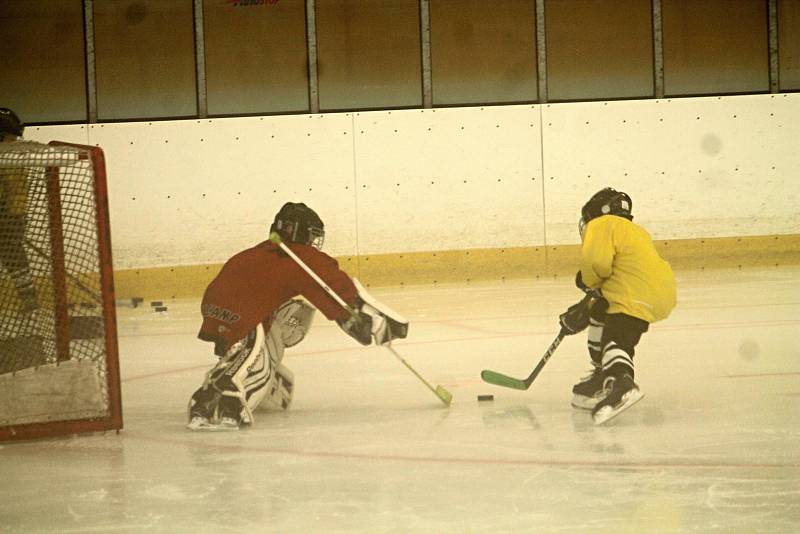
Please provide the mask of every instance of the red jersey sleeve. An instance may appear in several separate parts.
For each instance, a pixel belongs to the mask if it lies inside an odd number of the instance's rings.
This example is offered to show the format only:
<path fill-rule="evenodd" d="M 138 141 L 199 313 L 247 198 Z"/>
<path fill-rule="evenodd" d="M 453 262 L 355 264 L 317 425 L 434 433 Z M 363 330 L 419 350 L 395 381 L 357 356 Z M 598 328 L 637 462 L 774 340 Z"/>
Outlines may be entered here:
<path fill-rule="evenodd" d="M 340 269 L 337 261 L 333 258 L 313 247 L 293 243 L 289 245 L 292 251 L 343 300 L 350 306 L 354 305 L 358 293 L 349 275 Z M 300 266 L 295 264 L 296 269 L 293 269 L 295 289 L 315 306 L 328 320 L 343 319 L 348 318 L 348 312 L 332 297 L 307 273 Z"/>

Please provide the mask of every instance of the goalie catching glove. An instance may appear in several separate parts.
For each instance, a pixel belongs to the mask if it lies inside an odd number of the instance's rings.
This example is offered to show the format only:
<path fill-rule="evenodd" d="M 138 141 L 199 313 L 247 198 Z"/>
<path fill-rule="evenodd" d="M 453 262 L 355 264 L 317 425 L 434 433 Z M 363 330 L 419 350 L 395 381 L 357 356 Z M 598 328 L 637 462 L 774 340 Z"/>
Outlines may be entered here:
<path fill-rule="evenodd" d="M 349 335 L 355 339 L 361 344 L 367 346 L 374 340 L 377 345 L 384 345 L 389 343 L 394 339 L 402 339 L 407 337 L 409 323 L 406 319 L 370 295 L 355 277 L 353 281 L 358 291 L 358 296 L 355 307 L 355 313 L 345 320 L 338 320 L 337 324 Z"/>

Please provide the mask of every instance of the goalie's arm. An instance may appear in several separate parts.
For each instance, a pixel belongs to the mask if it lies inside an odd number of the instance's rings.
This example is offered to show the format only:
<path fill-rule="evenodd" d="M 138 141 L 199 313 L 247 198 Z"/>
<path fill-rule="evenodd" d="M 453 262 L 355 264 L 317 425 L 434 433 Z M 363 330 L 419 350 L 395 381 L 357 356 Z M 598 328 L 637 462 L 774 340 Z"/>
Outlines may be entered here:
<path fill-rule="evenodd" d="M 269 239 L 297 263 L 297 265 L 311 278 L 301 278 L 308 281 L 300 292 L 313 303 L 330 319 L 334 319 L 345 332 L 363 345 L 369 345 L 373 336 L 377 344 L 382 345 L 390 343 L 392 339 L 407 337 L 408 321 L 370 295 L 357 279 L 352 279 L 338 268 L 338 263 L 332 258 L 320 252 L 301 258 L 283 242 L 278 235 L 272 234 Z M 340 308 L 336 311 L 331 309 L 331 298 Z M 326 278 L 338 286 L 333 288 L 327 283 Z M 326 275 L 324 280 L 318 273 Z"/>
<path fill-rule="evenodd" d="M 350 277 L 340 269 L 337 261 L 324 253 L 307 246 L 295 246 L 292 250 L 281 241 L 276 244 L 294 260 L 286 273 L 291 280 L 291 285 L 295 293 L 302 295 L 318 309 L 329 320 L 347 320 L 355 311 L 358 292 Z"/>
<path fill-rule="evenodd" d="M 335 269 L 326 270 L 326 279 L 332 281 L 330 285 L 324 282 L 331 292 L 326 291 L 317 283 L 309 280 L 310 284 L 304 286 L 301 293 L 324 314 L 327 319 L 335 321 L 343 331 L 363 345 L 370 345 L 372 341 L 373 317 L 369 314 L 362 311 L 363 302 L 357 295 L 356 290 L 350 278 L 335 265 Z"/>

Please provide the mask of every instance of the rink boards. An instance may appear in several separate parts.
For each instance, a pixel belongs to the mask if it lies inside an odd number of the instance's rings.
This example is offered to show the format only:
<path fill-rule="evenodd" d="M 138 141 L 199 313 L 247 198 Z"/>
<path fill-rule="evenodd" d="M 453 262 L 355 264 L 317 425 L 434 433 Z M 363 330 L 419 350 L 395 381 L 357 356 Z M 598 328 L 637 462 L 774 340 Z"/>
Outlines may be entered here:
<path fill-rule="evenodd" d="M 37 127 L 26 129 L 27 137 L 81 142 L 103 146 L 108 160 L 112 232 L 117 289 L 120 296 L 196 296 L 229 255 L 264 239 L 273 215 L 285 201 L 303 201 L 315 208 L 327 224 L 325 251 L 338 258 L 345 269 L 373 286 L 560 275 L 574 271 L 578 242 L 577 221 L 582 204 L 597 190 L 608 185 L 631 193 L 635 215 L 677 269 L 794 263 L 798 261 L 800 151 L 794 146 L 800 135 L 800 93 L 627 101 L 408 110 Z"/>

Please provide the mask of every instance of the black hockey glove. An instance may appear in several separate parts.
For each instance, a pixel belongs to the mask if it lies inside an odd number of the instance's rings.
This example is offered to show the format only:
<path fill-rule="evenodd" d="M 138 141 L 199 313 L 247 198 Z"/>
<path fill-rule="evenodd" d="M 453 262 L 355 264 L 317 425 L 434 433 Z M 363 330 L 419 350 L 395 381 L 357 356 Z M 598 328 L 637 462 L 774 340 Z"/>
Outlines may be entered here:
<path fill-rule="evenodd" d="M 600 288 L 590 288 L 583 282 L 582 277 L 582 273 L 579 269 L 576 274 L 575 281 L 575 285 L 582 291 L 588 295 L 590 295 L 595 298 L 602 298 L 602 293 Z"/>
<path fill-rule="evenodd" d="M 561 327 L 567 335 L 574 335 L 584 330 L 589 326 L 592 297 L 588 295 L 579 302 L 569 307 L 567 311 L 563 313 L 559 316 L 559 320 Z"/>

